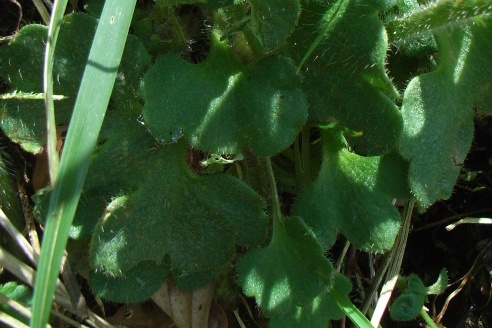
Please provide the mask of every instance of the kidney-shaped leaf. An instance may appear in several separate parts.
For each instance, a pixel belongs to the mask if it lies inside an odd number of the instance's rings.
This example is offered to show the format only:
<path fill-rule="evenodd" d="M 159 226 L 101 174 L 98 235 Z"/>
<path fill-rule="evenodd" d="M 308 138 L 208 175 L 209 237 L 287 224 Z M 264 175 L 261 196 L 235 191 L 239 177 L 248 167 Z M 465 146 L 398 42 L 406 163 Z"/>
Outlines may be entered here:
<path fill-rule="evenodd" d="M 278 56 L 266 57 L 252 67 L 244 67 L 235 60 L 226 42 L 219 42 L 214 35 L 209 56 L 204 62 L 194 65 L 175 55 L 164 55 L 152 66 L 144 77 L 142 90 L 145 101 L 143 112 L 146 125 L 157 140 L 164 142 L 172 142 L 184 135 L 186 139 L 193 147 L 213 153 L 236 153 L 247 146 L 255 153 L 262 156 L 274 155 L 291 144 L 307 118 L 307 105 L 304 95 L 298 88 L 299 81 L 293 65 L 289 59 Z"/>
<path fill-rule="evenodd" d="M 398 232 L 400 224 L 400 216 L 398 210 L 391 204 L 391 197 L 409 197 L 406 180 L 408 168 L 406 162 L 393 155 L 378 157 L 362 157 L 347 150 L 339 133 L 325 130 L 322 134 L 323 148 L 323 160 L 318 179 L 300 194 L 294 205 L 294 214 L 299 216 L 312 228 L 323 247 L 328 248 L 335 242 L 337 230 L 341 232 L 352 243 L 357 247 L 366 251 L 379 252 L 391 248 Z"/>

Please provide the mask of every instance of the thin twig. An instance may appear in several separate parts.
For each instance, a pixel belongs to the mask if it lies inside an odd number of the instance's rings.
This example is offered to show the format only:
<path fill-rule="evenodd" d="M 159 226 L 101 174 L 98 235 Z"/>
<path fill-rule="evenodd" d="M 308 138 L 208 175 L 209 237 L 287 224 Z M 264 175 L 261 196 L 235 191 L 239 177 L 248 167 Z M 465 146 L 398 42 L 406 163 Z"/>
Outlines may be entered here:
<path fill-rule="evenodd" d="M 31 317 L 31 313 L 29 309 L 25 306 L 18 302 L 9 298 L 6 296 L 2 294 L 0 294 L 0 304 L 5 304 L 9 306 L 12 309 L 24 317 L 29 319 Z"/>
<path fill-rule="evenodd" d="M 489 242 L 486 247 L 483 248 L 476 258 L 472 266 L 466 274 L 461 278 L 457 281 L 461 281 L 460 285 L 447 297 L 445 302 L 440 312 L 437 316 L 435 321 L 437 325 L 438 324 L 440 323 L 448 307 L 450 302 L 464 287 L 469 280 L 471 278 L 476 266 L 477 266 L 479 260 L 483 255 L 486 251 L 488 251 L 491 246 L 492 248 L 492 242 Z"/>
<path fill-rule="evenodd" d="M 75 276 L 72 271 L 70 264 L 68 260 L 68 256 L 66 250 L 63 258 L 60 272 L 62 279 L 69 294 L 69 296 L 75 311 L 75 313 L 79 318 L 84 320 L 88 318 L 88 310 L 85 299 L 80 290 L 80 287 L 77 281 Z"/>
<path fill-rule="evenodd" d="M 7 314 L 3 312 L 0 312 L 0 321 L 10 327 L 17 328 L 28 328 L 30 327 L 26 325 L 20 321 L 15 318 L 10 316 Z"/>
<path fill-rule="evenodd" d="M 32 0 L 42 19 L 45 25 L 48 25 L 50 21 L 50 15 L 45 6 L 41 0 Z"/>
<path fill-rule="evenodd" d="M 492 224 L 492 218 L 472 218 L 469 217 L 461 219 L 460 220 L 452 224 L 446 226 L 445 228 L 447 231 L 451 231 L 452 230 L 457 226 L 461 224 Z"/>
<path fill-rule="evenodd" d="M 5 304 L 29 320 L 31 318 L 32 314 L 27 305 L 11 299 L 0 293 L 0 304 Z M 88 327 L 83 325 L 76 321 L 56 311 L 52 310 L 51 313 L 52 315 L 56 316 L 65 322 L 69 324 L 74 327 Z M 47 327 L 51 327 L 51 325 L 47 324 Z"/>
<path fill-rule="evenodd" d="M 373 302 L 373 300 L 377 298 L 377 293 L 382 282 L 386 274 L 392 259 L 391 254 L 388 254 L 384 259 L 372 282 L 371 287 L 363 304 L 360 311 L 364 314 L 367 314 L 370 307 Z"/>
<path fill-rule="evenodd" d="M 53 6 L 53 2 L 49 0 L 43 0 L 44 3 L 49 10 L 52 10 Z"/>
<path fill-rule="evenodd" d="M 344 247 L 340 256 L 335 265 L 335 269 L 337 272 L 341 272 L 341 268 L 346 255 L 348 250 L 350 246 L 350 242 L 347 240 L 345 243 Z"/>
<path fill-rule="evenodd" d="M 29 197 L 19 177 L 17 179 L 17 186 L 25 220 L 30 243 L 34 251 L 39 255 L 41 247 L 40 245 L 39 238 L 37 233 L 36 226 L 33 214 L 32 206 L 31 206 Z"/>
<path fill-rule="evenodd" d="M 396 284 L 400 271 L 407 240 L 410 224 L 413 208 L 415 204 L 415 199 L 413 199 L 406 204 L 403 216 L 402 226 L 398 235 L 394 246 L 391 252 L 390 266 L 386 277 L 386 281 L 381 290 L 380 297 L 373 314 L 371 322 L 374 327 L 378 327 L 383 314 L 387 307 L 393 290 Z"/>
<path fill-rule="evenodd" d="M 19 30 L 23 15 L 22 8 L 22 7 L 18 1 L 16 0 L 10 0 L 10 2 L 14 4 L 18 7 L 19 11 L 19 16 L 17 24 L 15 29 L 15 33 L 16 35 Z"/>
<path fill-rule="evenodd" d="M 29 243 L 24 237 L 16 228 L 7 217 L 4 212 L 0 208 L 0 224 L 14 240 L 31 263 L 36 267 L 39 258 L 39 254 L 35 253 L 32 247 Z"/>
<path fill-rule="evenodd" d="M 2 266 L 14 275 L 20 280 L 33 288 L 35 279 L 36 273 L 33 269 L 26 264 L 20 261 L 4 249 L 0 247 L 0 265 Z M 58 280 L 55 294 L 55 298 L 56 302 L 73 312 L 72 306 L 67 292 L 65 287 L 60 280 Z"/>
<path fill-rule="evenodd" d="M 484 208 L 486 209 L 482 209 L 459 214 L 453 215 L 431 223 L 422 226 L 417 228 L 413 228 L 411 232 L 415 232 L 427 229 L 433 227 L 441 225 L 460 218 L 470 216 L 476 215 L 480 213 L 488 212 L 492 212 L 492 208 Z"/>

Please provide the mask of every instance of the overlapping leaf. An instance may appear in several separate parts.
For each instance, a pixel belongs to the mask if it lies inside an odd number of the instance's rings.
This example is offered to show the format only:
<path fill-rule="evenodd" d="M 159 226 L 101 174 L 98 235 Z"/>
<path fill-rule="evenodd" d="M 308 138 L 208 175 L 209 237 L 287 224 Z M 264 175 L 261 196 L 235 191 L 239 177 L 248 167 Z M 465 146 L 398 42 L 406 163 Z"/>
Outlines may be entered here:
<path fill-rule="evenodd" d="M 271 318 L 269 322 L 269 327 L 274 328 L 293 328 L 302 327 L 323 328 L 328 327 L 331 320 L 338 320 L 343 317 L 343 313 L 340 309 L 331 295 L 327 292 L 323 292 L 312 301 L 309 305 L 302 307 L 295 307 L 291 313 L 285 314 Z M 333 288 L 340 290 L 343 294 L 348 294 L 352 288 L 349 280 L 343 275 L 336 273 L 333 276 Z"/>
<path fill-rule="evenodd" d="M 391 198 L 404 198 L 409 197 L 406 180 L 407 174 L 407 165 L 402 159 L 392 153 L 381 157 L 363 157 L 348 151 L 345 146 L 341 134 L 335 131 L 322 131 L 322 137 L 324 152 L 322 166 L 317 180 L 300 194 L 294 205 L 294 214 L 299 216 L 312 228 L 323 247 L 328 248 L 335 242 L 337 230 L 341 232 L 352 243 L 357 247 L 364 250 L 374 252 L 380 252 L 391 248 L 400 226 L 400 216 L 398 210 L 391 204 Z"/>
<path fill-rule="evenodd" d="M 142 89 L 145 102 L 143 113 L 146 125 L 157 140 L 164 142 L 175 141 L 183 135 L 193 147 L 216 154 L 240 152 L 243 147 L 249 147 L 254 153 L 264 156 L 274 155 L 290 145 L 306 120 L 307 106 L 304 95 L 298 88 L 299 81 L 293 65 L 288 58 L 277 56 L 266 57 L 251 67 L 244 67 L 235 60 L 226 42 L 219 42 L 214 34 L 209 56 L 204 62 L 194 65 L 174 55 L 161 56 L 145 76 Z"/>
<path fill-rule="evenodd" d="M 86 62 L 97 23 L 96 19 L 86 14 L 76 13 L 65 17 L 59 37 L 59 42 L 56 50 L 54 66 L 54 94 L 68 97 L 55 103 L 57 124 L 68 123 Z M 28 25 L 21 30 L 13 43 L 6 47 L 0 47 L 0 79 L 7 83 L 10 88 L 9 92 L 42 93 L 42 71 L 47 31 L 46 26 L 36 25 Z M 37 100 L 16 99 L 0 100 L 1 127 L 10 139 L 21 144 L 23 148 L 30 152 L 36 153 L 40 151 L 45 143 L 46 138 L 45 113 L 43 97 Z M 133 108 L 138 105 L 138 100 L 135 96 L 139 77 L 150 64 L 150 59 L 141 43 L 136 38 L 129 36 L 112 96 L 113 104 L 129 108 Z"/>
<path fill-rule="evenodd" d="M 438 69 L 434 72 L 418 76 L 411 81 L 405 92 L 402 107 L 404 122 L 404 130 L 401 140 L 401 153 L 410 160 L 410 169 L 409 176 L 411 188 L 422 207 L 429 206 L 437 200 L 449 197 L 457 180 L 460 168 L 465 159 L 470 147 L 473 135 L 473 105 L 486 98 L 492 89 L 491 79 L 492 75 L 492 24 L 488 17 L 476 16 L 473 25 L 461 28 L 443 29 L 434 34 L 438 43 L 441 60 Z"/>
<path fill-rule="evenodd" d="M 274 51 L 285 45 L 287 39 L 293 31 L 297 23 L 301 11 L 300 0 L 275 0 L 271 1 L 251 0 L 249 2 L 251 6 L 251 18 L 250 22 L 247 26 L 247 28 L 255 38 L 256 43 L 258 43 L 264 53 L 269 53 Z"/>
<path fill-rule="evenodd" d="M 302 87 L 306 94 L 309 105 L 309 120 L 316 121 L 334 119 L 353 130 L 362 132 L 362 137 L 349 139 L 350 144 L 355 151 L 366 154 L 379 154 L 395 147 L 402 127 L 401 116 L 396 105 L 389 97 L 397 97 L 398 95 L 385 71 L 384 65 L 387 48 L 387 36 L 383 25 L 378 16 L 378 11 L 387 7 L 393 1 L 352 1 L 340 0 L 330 5 L 318 5 L 311 3 L 302 13 L 298 29 L 294 32 L 288 51 L 293 52 L 293 57 L 299 64 L 305 55 L 309 54 L 303 68 L 303 82 Z M 315 49 L 310 52 L 311 45 Z"/>
<path fill-rule="evenodd" d="M 90 252 L 92 267 L 111 277 L 125 277 L 125 273 L 146 262 L 161 263 L 167 256 L 170 261 L 170 270 L 178 276 L 191 276 L 201 281 L 186 281 L 186 286 L 195 288 L 206 282 L 225 264 L 233 258 L 236 245 L 250 246 L 262 240 L 266 231 L 266 221 L 261 199 L 254 191 L 235 178 L 227 175 L 213 175 L 200 177 L 192 173 L 186 162 L 186 150 L 184 141 L 164 146 L 159 146 L 141 125 L 124 117 L 110 117 L 101 137 L 106 141 L 96 149 L 83 198 L 89 207 L 104 200 L 111 200 L 93 232 Z"/>
<path fill-rule="evenodd" d="M 169 261 L 164 260 L 159 262 L 151 261 L 146 261 L 142 262 L 122 275 L 118 277 L 110 275 L 102 271 L 97 270 L 91 273 L 89 277 L 89 281 L 92 291 L 100 297 L 116 302 L 127 303 L 127 304 L 141 302 L 145 301 L 159 289 L 170 272 L 170 266 Z"/>
<path fill-rule="evenodd" d="M 86 240 L 92 233 L 92 240 L 90 249 L 92 273 L 91 279 L 92 287 L 106 297 L 120 301 L 132 284 L 133 292 L 128 294 L 132 301 L 140 301 L 148 297 L 158 288 L 168 272 L 173 272 L 181 286 L 195 288 L 208 280 L 233 257 L 236 245 L 250 246 L 264 238 L 267 224 L 261 199 L 253 190 L 232 176 L 220 175 L 200 177 L 192 173 L 186 162 L 185 142 L 164 146 L 158 144 L 138 118 L 139 105 L 135 90 L 142 72 L 149 64 L 149 58 L 141 44 L 134 39 L 129 39 L 117 79 L 110 108 L 97 146 L 71 233 L 72 237 Z M 26 68 L 31 64 L 41 65 L 44 28 L 34 26 L 22 32 L 16 41 L 2 55 L 2 64 L 12 88 L 26 92 L 41 92 L 41 71 Z M 78 13 L 65 19 L 66 28 L 60 38 L 58 57 L 55 63 L 60 85 L 54 92 L 74 97 L 86 58 L 87 51 L 82 40 L 78 39 L 78 48 L 70 42 L 81 29 L 95 25 L 97 19 Z M 19 132 L 18 141 L 41 147 L 44 142 L 44 107 L 41 100 L 29 107 L 24 99 L 12 105 L 12 101 L 3 102 L 3 127 L 12 136 Z M 58 122 L 68 122 L 71 98 L 59 106 Z M 36 211 L 41 215 L 50 191 L 43 191 Z M 7 61 L 9 57 L 27 60 Z M 79 49 L 82 55 L 74 54 L 74 50 Z M 18 126 L 26 128 L 24 132 L 18 130 Z M 120 286 L 113 289 L 106 286 Z"/>
<path fill-rule="evenodd" d="M 298 307 L 308 307 L 320 293 L 327 292 L 332 286 L 333 267 L 326 257 L 311 230 L 297 217 L 284 219 L 284 224 L 274 222 L 272 241 L 265 249 L 251 251 L 243 258 L 238 267 L 239 277 L 239 282 L 246 295 L 255 297 L 258 305 L 270 316 L 292 312 Z"/>
<path fill-rule="evenodd" d="M 7 283 L 0 285 L 0 294 L 12 300 L 26 304 L 32 304 L 32 290 L 28 287 L 24 285 L 20 285 L 15 282 L 7 282 Z M 9 306 L 5 304 L 0 304 L 0 311 L 5 315 L 11 316 L 22 322 L 26 324 L 28 323 L 28 319 L 20 314 Z"/>

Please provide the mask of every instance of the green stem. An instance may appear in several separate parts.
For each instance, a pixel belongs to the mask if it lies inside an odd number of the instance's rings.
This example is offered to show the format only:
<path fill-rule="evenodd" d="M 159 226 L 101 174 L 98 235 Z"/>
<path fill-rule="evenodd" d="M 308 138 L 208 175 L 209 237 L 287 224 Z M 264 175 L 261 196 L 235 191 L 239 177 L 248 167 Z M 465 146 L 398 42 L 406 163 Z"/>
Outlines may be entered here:
<path fill-rule="evenodd" d="M 430 328 L 438 328 L 438 327 L 432 319 L 428 314 L 428 313 L 421 309 L 420 314 L 426 323 Z"/>
<path fill-rule="evenodd" d="M 302 190 L 303 186 L 303 169 L 301 155 L 301 137 L 302 136 L 298 135 L 295 140 L 294 145 L 294 160 L 296 179 L 296 183 L 297 191 L 298 191 Z"/>
<path fill-rule="evenodd" d="M 301 146 L 303 177 L 303 187 L 307 186 L 311 181 L 310 162 L 310 132 L 311 130 L 309 125 L 307 125 L 303 128 L 302 133 L 302 146 Z"/>
<path fill-rule="evenodd" d="M 61 24 L 67 4 L 67 0 L 60 0 L 55 3 L 48 29 L 48 38 L 45 50 L 45 58 L 43 70 L 43 84 L 45 96 L 45 103 L 47 123 L 47 148 L 50 180 L 52 186 L 55 184 L 59 169 L 59 155 L 56 147 L 57 143 L 56 123 L 54 110 L 53 87 L 53 71 L 55 48 L 58 37 Z"/>
<path fill-rule="evenodd" d="M 294 155 L 296 178 L 297 190 L 299 191 L 303 189 L 311 182 L 310 161 L 310 126 L 305 126 L 302 131 L 297 137 L 294 144 Z"/>
<path fill-rule="evenodd" d="M 486 16 L 491 14 L 492 10 L 489 0 L 469 0 L 465 1 L 445 0 L 434 2 L 431 6 L 390 22 L 386 26 L 388 36 L 391 42 L 417 36 L 424 32 L 431 31 L 448 26 L 458 25 L 459 23 L 470 22 L 479 16 Z"/>
<path fill-rule="evenodd" d="M 265 161 L 270 184 L 270 190 L 272 202 L 272 208 L 273 218 L 274 222 L 278 222 L 279 223 L 283 226 L 284 225 L 281 212 L 281 208 L 274 174 L 270 159 L 268 156 Z"/>

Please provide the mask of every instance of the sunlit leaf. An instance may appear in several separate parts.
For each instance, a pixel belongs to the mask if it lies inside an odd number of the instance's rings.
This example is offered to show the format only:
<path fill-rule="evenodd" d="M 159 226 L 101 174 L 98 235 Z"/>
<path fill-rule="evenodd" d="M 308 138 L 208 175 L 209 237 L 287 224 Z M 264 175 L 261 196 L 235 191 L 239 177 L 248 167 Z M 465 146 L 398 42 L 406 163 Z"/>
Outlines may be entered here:
<path fill-rule="evenodd" d="M 239 152 L 245 147 L 262 156 L 274 155 L 290 145 L 306 120 L 307 106 L 304 94 L 298 89 L 299 81 L 292 63 L 288 58 L 277 56 L 266 57 L 251 67 L 244 67 L 235 60 L 226 42 L 220 42 L 214 38 L 209 56 L 204 62 L 194 65 L 175 55 L 167 55 L 160 57 L 144 77 L 142 90 L 145 101 L 143 112 L 146 126 L 159 142 L 173 142 L 183 136 L 195 148 L 218 154 Z"/>
<path fill-rule="evenodd" d="M 107 141 L 96 148 L 83 199 L 93 206 L 105 200 L 109 202 L 105 210 L 100 212 L 100 219 L 93 233 L 90 254 L 92 267 L 105 275 L 125 278 L 126 273 L 147 260 L 160 264 L 166 256 L 171 260 L 170 269 L 177 276 L 192 276 L 209 279 L 234 257 L 235 245 L 251 246 L 263 239 L 266 231 L 266 222 L 261 199 L 253 190 L 232 176 L 222 175 L 197 176 L 191 171 L 186 161 L 185 141 L 163 146 L 158 145 L 145 128 L 134 121 L 112 117 L 102 136 Z M 185 285 L 198 287 L 208 280 L 193 283 L 189 281 Z"/>
<path fill-rule="evenodd" d="M 431 73 L 421 75 L 413 79 L 405 91 L 402 108 L 404 127 L 400 148 L 403 155 L 410 160 L 410 185 L 421 206 L 426 208 L 437 200 L 450 197 L 462 165 L 470 148 L 473 135 L 473 105 L 492 91 L 491 77 L 492 73 L 492 25 L 486 17 L 477 16 L 473 25 L 461 28 L 441 29 L 435 35 L 438 43 L 441 61 L 437 70 Z"/>
<path fill-rule="evenodd" d="M 344 314 L 337 305 L 336 302 L 330 294 L 326 292 L 322 292 L 320 295 L 313 299 L 311 303 L 303 307 L 297 307 L 290 313 L 277 316 L 272 318 L 269 323 L 269 327 L 276 328 L 294 328 L 301 327 L 324 328 L 329 326 L 330 320 L 338 320 L 342 318 Z M 333 277 L 334 286 L 332 287 L 338 289 L 347 295 L 351 291 L 352 287 L 349 280 L 341 274 L 335 273 Z"/>
<path fill-rule="evenodd" d="M 302 89 L 306 94 L 309 105 L 309 121 L 335 120 L 355 131 L 361 132 L 362 136 L 348 139 L 352 148 L 357 152 L 369 155 L 379 154 L 395 147 L 401 130 L 401 114 L 391 98 L 398 97 L 398 93 L 395 89 L 385 71 L 385 61 L 388 44 L 385 28 L 378 16 L 378 11 L 392 4 L 381 1 L 350 1 L 340 0 L 332 4 L 326 5 L 310 3 L 308 8 L 303 11 L 297 28 L 286 51 L 290 52 L 298 63 L 302 63 Z M 307 61 L 302 61 L 307 55 Z"/>
<path fill-rule="evenodd" d="M 54 94 L 67 97 L 63 100 L 55 101 L 57 124 L 68 124 L 89 52 L 97 23 L 95 18 L 82 13 L 76 13 L 64 17 L 55 56 L 54 69 Z M 47 30 L 46 26 L 38 25 L 28 25 L 20 31 L 14 42 L 8 46 L 0 47 L 0 78 L 10 87 L 10 92 L 19 91 L 30 93 L 42 93 L 42 71 Z M 0 100 L 0 109 L 1 127 L 10 139 L 20 144 L 26 150 L 33 153 L 40 152 L 46 142 L 45 109 L 43 99 L 35 100 L 11 99 L 9 100 Z M 112 96 L 114 104 L 131 108 L 139 107 L 136 92 L 141 74 L 150 65 L 150 59 L 141 43 L 131 35 L 128 39 Z"/>
<path fill-rule="evenodd" d="M 324 150 L 323 161 L 317 180 L 300 194 L 294 205 L 294 214 L 299 216 L 312 228 L 323 247 L 328 248 L 335 242 L 337 231 L 341 232 L 352 243 L 357 247 L 372 252 L 381 252 L 392 247 L 400 226 L 400 216 L 398 210 L 391 204 L 391 199 L 397 197 L 410 197 L 406 188 L 406 164 L 396 156 L 365 157 L 349 152 L 344 144 L 342 135 L 336 131 L 323 131 L 322 136 Z"/>
<path fill-rule="evenodd" d="M 283 225 L 278 222 L 274 222 L 272 241 L 266 248 L 251 251 L 243 258 L 238 267 L 239 276 L 238 280 L 246 295 L 255 297 L 257 304 L 269 315 L 283 314 L 294 310 L 298 306 L 302 307 L 309 306 L 320 293 L 326 292 L 331 288 L 333 283 L 332 279 L 333 271 L 332 265 L 324 255 L 322 249 L 310 229 L 297 217 L 285 218 Z"/>

